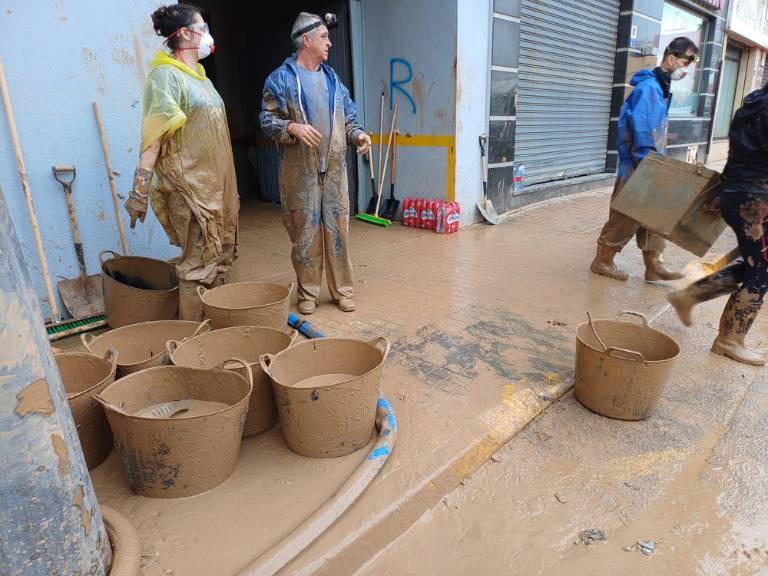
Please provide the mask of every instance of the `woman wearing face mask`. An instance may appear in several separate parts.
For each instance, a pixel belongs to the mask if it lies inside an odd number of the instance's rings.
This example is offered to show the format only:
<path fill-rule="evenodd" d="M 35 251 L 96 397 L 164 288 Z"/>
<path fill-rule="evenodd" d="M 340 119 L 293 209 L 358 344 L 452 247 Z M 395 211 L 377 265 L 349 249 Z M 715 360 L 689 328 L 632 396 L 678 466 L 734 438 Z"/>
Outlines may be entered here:
<path fill-rule="evenodd" d="M 151 16 L 157 34 L 166 38 L 167 51 L 160 50 L 155 56 L 145 86 L 141 138 L 140 162 L 135 172 L 133 187 L 125 206 L 131 218 L 131 228 L 135 228 L 136 220 L 144 221 L 149 202 L 172 243 L 183 250 L 176 264 L 180 296 L 179 315 L 181 319 L 202 320 L 202 307 L 197 292 L 198 285 L 210 287 L 221 284 L 235 256 L 239 202 L 229 133 L 223 101 L 206 75 L 199 61 L 213 52 L 214 42 L 199 11 L 190 5 L 176 4 L 158 8 Z"/>

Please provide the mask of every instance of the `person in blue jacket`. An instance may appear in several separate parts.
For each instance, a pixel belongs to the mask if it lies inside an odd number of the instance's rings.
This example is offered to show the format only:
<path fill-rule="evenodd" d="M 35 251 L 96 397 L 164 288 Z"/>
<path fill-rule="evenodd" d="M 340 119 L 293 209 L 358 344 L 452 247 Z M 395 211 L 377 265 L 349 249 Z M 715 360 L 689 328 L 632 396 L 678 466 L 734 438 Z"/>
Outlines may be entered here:
<path fill-rule="evenodd" d="M 651 151 L 664 154 L 666 146 L 668 112 L 671 100 L 670 87 L 672 81 L 680 80 L 686 76 L 689 65 L 697 60 L 698 48 L 693 41 L 685 37 L 678 37 L 673 40 L 665 50 L 661 65 L 653 70 L 641 70 L 634 74 L 631 84 L 634 88 L 624 103 L 618 123 L 617 147 L 618 151 L 618 171 L 612 199 L 616 197 L 640 162 Z M 663 238 L 645 229 L 638 222 L 610 208 L 608 220 L 603 227 L 598 240 L 596 255 L 590 267 L 592 272 L 617 280 L 627 280 L 628 274 L 615 265 L 614 258 L 635 235 L 638 246 L 642 251 L 646 268 L 645 279 L 649 281 L 681 279 L 683 275 L 665 268 L 662 258 L 665 242 Z"/>
<path fill-rule="evenodd" d="M 319 299 L 324 263 L 329 291 L 332 299 L 342 311 L 349 312 L 355 310 L 353 270 L 348 242 L 349 208 L 346 156 L 347 145 L 355 145 L 359 154 L 366 154 L 372 140 L 357 121 L 357 108 L 335 71 L 325 64 L 331 44 L 326 23 L 320 16 L 302 12 L 294 23 L 291 36 L 297 52 L 270 74 L 265 83 L 260 118 L 262 131 L 280 146 L 279 185 L 283 210 L 283 220 L 293 245 L 292 260 L 298 283 L 297 299 L 299 312 L 306 315 L 314 312 Z"/>

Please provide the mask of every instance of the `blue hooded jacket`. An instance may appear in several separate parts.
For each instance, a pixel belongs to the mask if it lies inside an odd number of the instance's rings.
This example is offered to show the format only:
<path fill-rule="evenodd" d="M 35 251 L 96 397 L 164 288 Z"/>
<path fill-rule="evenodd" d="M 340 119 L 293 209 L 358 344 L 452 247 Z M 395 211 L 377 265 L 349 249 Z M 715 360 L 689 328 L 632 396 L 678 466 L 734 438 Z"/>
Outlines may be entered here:
<path fill-rule="evenodd" d="M 282 65 L 270 74 L 265 83 L 260 121 L 261 128 L 266 135 L 281 144 L 292 144 L 296 141 L 287 134 L 287 126 L 290 121 L 310 123 L 315 117 L 302 90 L 298 75 L 296 56 L 295 54 L 285 60 Z M 347 144 L 355 144 L 357 137 L 364 131 L 357 121 L 357 107 L 350 97 L 349 92 L 333 69 L 325 64 L 319 65 L 327 78 L 332 127 L 333 131 L 337 125 L 334 119 L 338 113 L 343 114 L 343 123 Z"/>
<path fill-rule="evenodd" d="M 617 145 L 619 161 L 617 178 L 625 182 L 643 158 L 651 151 L 663 154 L 666 147 L 668 114 L 671 98 L 665 98 L 662 88 L 653 70 L 641 70 L 634 74 L 630 83 L 634 88 L 624 103 L 618 123 Z"/>

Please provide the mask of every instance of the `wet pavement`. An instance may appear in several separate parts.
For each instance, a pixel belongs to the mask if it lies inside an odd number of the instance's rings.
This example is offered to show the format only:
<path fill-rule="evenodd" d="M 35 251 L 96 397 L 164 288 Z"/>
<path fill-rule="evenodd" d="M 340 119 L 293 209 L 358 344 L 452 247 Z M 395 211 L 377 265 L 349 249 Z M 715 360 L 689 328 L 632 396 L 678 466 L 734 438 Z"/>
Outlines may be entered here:
<path fill-rule="evenodd" d="M 357 311 L 347 315 L 331 305 L 326 291 L 317 313 L 308 318 L 328 336 L 389 337 L 393 344 L 381 386 L 394 408 L 401 428 L 397 447 L 385 469 L 351 510 L 283 573 L 324 574 L 487 573 L 545 574 L 561 553 L 575 566 L 594 568 L 586 553 L 603 562 L 594 550 L 611 550 L 614 543 L 628 544 L 616 532 L 662 498 L 662 488 L 677 478 L 703 447 L 726 446 L 712 435 L 739 414 L 738 408 L 757 372 L 708 353 L 722 302 L 702 306 L 700 327 L 687 331 L 677 321 L 663 297 L 674 285 L 642 282 L 641 255 L 632 245 L 617 260 L 633 273 L 625 284 L 588 273 L 596 237 L 608 211 L 609 189 L 527 207 L 496 226 L 477 225 L 448 236 L 396 226 L 386 229 L 354 221 L 351 228 L 352 253 L 357 275 Z M 244 441 L 239 465 L 232 479 L 208 494 L 181 500 L 152 500 L 132 495 L 115 454 L 92 474 L 100 500 L 127 514 L 138 526 L 145 555 L 145 576 L 232 574 L 286 534 L 332 493 L 366 454 L 331 460 L 309 460 L 290 453 L 276 430 Z M 628 308 L 646 313 L 653 323 L 679 340 L 684 348 L 656 417 L 639 424 L 616 423 L 590 414 L 567 395 L 501 453 L 502 462 L 492 461 L 500 449 L 572 386 L 576 327 L 590 310 L 596 318 L 609 318 Z M 229 280 L 291 281 L 290 248 L 277 209 L 263 204 L 246 204 L 242 210 L 240 256 Z M 568 544 L 585 528 L 606 529 L 610 540 L 585 548 Z M 690 254 L 671 246 L 667 261 L 700 274 Z M 478 479 L 488 477 L 473 499 L 461 501 Z M 433 546 L 419 548 L 419 529 Z M 660 527 L 646 538 L 669 538 Z M 482 508 L 482 494 L 497 494 Z M 669 552 L 661 544 L 653 562 Z M 753 332 L 764 333 L 765 325 L 760 319 Z M 748 479 L 732 478 L 733 487 Z M 720 252 L 730 247 L 725 237 Z"/>

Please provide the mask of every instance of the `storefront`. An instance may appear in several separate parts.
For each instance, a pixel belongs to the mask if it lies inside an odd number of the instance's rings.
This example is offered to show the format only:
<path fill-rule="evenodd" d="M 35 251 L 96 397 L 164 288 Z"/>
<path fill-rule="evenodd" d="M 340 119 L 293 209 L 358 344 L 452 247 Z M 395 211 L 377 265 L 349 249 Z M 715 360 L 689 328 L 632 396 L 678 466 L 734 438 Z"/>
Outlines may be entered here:
<path fill-rule="evenodd" d="M 768 0 L 732 0 L 728 17 L 726 42 L 711 145 L 710 162 L 727 159 L 728 147 L 728 130 L 734 113 L 739 108 L 744 97 L 752 91 L 763 86 L 766 81 L 766 63 L 768 44 Z"/>
<path fill-rule="evenodd" d="M 713 122 L 715 95 L 719 74 L 719 67 L 725 31 L 724 3 L 719 0 L 703 0 L 696 2 L 686 0 L 672 1 L 655 0 L 649 1 L 630 0 L 622 3 L 619 43 L 612 108 L 609 168 L 616 169 L 615 129 L 624 99 L 631 91 L 630 80 L 637 70 L 658 66 L 663 59 L 664 50 L 671 40 L 680 36 L 688 37 L 700 47 L 700 60 L 691 66 L 686 79 L 672 83 L 672 101 L 670 105 L 667 155 L 689 161 L 706 161 Z"/>

